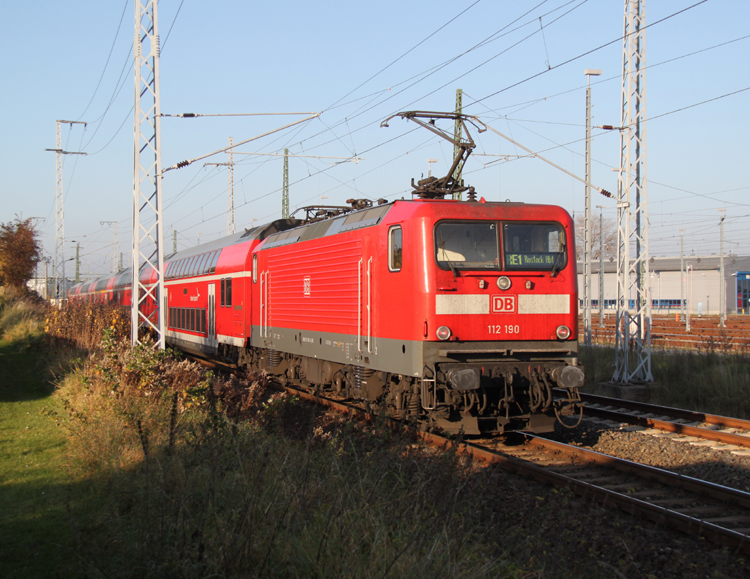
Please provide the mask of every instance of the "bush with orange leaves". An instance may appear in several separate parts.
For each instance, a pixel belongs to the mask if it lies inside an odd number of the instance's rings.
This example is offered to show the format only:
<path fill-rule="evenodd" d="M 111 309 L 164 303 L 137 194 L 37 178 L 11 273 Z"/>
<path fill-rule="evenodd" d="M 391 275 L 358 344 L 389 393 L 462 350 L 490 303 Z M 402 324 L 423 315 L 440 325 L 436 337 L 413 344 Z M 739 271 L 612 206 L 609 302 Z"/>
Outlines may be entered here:
<path fill-rule="evenodd" d="M 57 338 L 82 349 L 91 350 L 100 346 L 105 330 L 110 331 L 116 341 L 126 340 L 130 333 L 130 325 L 129 312 L 121 307 L 107 304 L 92 304 L 79 301 L 69 301 L 59 308 L 50 306 L 45 323 L 45 330 L 52 338 Z"/>

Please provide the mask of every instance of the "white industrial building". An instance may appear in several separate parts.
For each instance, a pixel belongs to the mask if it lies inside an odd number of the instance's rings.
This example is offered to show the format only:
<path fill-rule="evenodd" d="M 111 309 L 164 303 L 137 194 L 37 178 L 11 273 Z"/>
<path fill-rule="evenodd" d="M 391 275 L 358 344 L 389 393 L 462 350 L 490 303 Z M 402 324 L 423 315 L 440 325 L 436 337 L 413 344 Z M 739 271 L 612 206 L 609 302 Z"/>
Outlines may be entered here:
<path fill-rule="evenodd" d="M 652 257 L 649 261 L 649 272 L 648 277 L 653 315 L 679 313 L 681 296 L 692 315 L 718 315 L 720 311 L 720 293 L 722 289 L 720 274 L 720 259 L 717 255 L 705 256 L 684 256 L 685 277 L 684 286 L 681 290 L 680 257 Z M 727 314 L 750 314 L 750 256 L 724 255 L 724 286 Z M 605 311 L 616 311 L 617 285 L 616 262 L 607 260 L 603 266 L 603 294 Z M 596 259 L 592 264 L 592 312 L 599 312 L 600 284 L 600 263 Z M 583 262 L 578 262 L 578 275 L 579 303 L 582 308 L 583 288 Z M 630 294 L 631 308 L 635 296 Z"/>

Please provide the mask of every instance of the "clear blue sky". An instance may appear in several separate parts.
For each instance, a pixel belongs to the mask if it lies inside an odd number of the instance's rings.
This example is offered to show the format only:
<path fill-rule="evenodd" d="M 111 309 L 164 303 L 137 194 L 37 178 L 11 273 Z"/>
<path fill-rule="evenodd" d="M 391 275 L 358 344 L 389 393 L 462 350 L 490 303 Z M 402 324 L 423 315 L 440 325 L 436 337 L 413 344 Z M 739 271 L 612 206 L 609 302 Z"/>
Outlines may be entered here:
<path fill-rule="evenodd" d="M 245 152 L 283 153 L 364 158 L 361 162 L 332 165 L 329 159 L 294 158 L 290 160 L 291 208 L 317 203 L 342 204 L 349 197 L 409 197 L 411 177 L 426 176 L 430 157 L 434 174 L 443 175 L 451 162 L 452 146 L 406 120 L 394 119 L 388 128 L 378 127 L 384 118 L 401 110 L 452 110 L 457 87 L 464 90 L 464 110 L 578 175 L 584 175 L 585 68 L 603 69 L 593 84 L 594 124 L 619 124 L 622 56 L 623 1 L 591 0 L 381 2 L 265 3 L 232 1 L 161 0 L 158 21 L 163 48 L 161 62 L 161 107 L 163 113 L 322 112 L 320 118 L 242 147 Z M 113 229 L 99 221 L 118 221 L 120 248 L 129 264 L 132 205 L 133 93 L 132 49 L 134 2 L 47 2 L 9 3 L 2 8 L 7 29 L 0 40 L 4 61 L 4 89 L 0 95 L 4 119 L 0 144 L 0 221 L 7 222 L 17 215 L 46 217 L 40 228 L 46 254 L 54 253 L 55 153 L 55 119 L 87 121 L 89 126 L 63 126 L 63 148 L 89 154 L 64 158 L 66 257 L 72 257 L 72 239 L 82 243 L 82 274 L 104 274 L 111 269 Z M 651 0 L 646 7 L 647 86 L 650 246 L 653 256 L 679 253 L 679 229 L 686 229 L 685 253 L 708 254 L 719 251 L 718 208 L 727 208 L 726 251 L 750 255 L 750 145 L 750 91 L 724 96 L 750 87 L 750 1 L 734 0 L 682 0 Z M 465 180 L 487 199 L 560 204 L 571 212 L 583 211 L 584 185 L 536 159 L 496 157 L 522 153 L 493 133 L 474 134 L 478 146 L 464 172 Z M 176 229 L 180 248 L 222 236 L 226 230 L 227 170 L 198 164 L 165 174 L 163 185 L 167 250 Z M 237 143 L 301 117 L 165 118 L 162 122 L 163 167 L 221 149 L 231 135 Z M 235 189 L 238 228 L 280 217 L 283 160 L 279 157 L 236 156 Z M 615 192 L 619 150 L 618 134 L 595 130 L 593 182 Z M 606 205 L 605 216 L 614 217 L 614 202 L 597 196 L 593 205 Z M 225 154 L 205 161 L 226 162 Z"/>

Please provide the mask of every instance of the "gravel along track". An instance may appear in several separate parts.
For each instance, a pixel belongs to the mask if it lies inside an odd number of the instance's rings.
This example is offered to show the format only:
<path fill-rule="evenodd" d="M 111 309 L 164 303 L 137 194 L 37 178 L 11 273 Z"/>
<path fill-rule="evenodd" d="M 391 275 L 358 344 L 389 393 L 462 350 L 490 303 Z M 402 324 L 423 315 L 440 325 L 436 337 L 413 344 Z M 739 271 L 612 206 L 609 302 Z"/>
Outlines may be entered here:
<path fill-rule="evenodd" d="M 566 443 L 591 449 L 601 453 L 661 468 L 736 489 L 750 492 L 750 452 L 740 451 L 712 441 L 706 441 L 653 429 L 645 429 L 624 424 L 614 424 L 604 421 L 585 419 L 576 431 L 558 431 L 554 438 Z"/>

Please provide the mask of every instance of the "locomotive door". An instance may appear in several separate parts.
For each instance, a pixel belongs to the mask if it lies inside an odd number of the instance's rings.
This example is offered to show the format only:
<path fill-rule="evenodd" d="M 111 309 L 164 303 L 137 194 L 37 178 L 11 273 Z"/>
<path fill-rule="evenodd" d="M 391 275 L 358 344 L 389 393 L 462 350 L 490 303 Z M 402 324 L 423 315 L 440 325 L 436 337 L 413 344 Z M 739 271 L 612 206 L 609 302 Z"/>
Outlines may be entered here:
<path fill-rule="evenodd" d="M 207 331 L 209 345 L 213 346 L 216 345 L 216 316 L 215 293 L 215 283 L 209 283 L 208 288 Z"/>
<path fill-rule="evenodd" d="M 377 350 L 373 347 L 373 278 L 374 270 L 373 257 L 365 258 L 364 257 L 359 260 L 358 292 L 358 327 L 357 346 L 360 353 L 371 354 Z"/>

